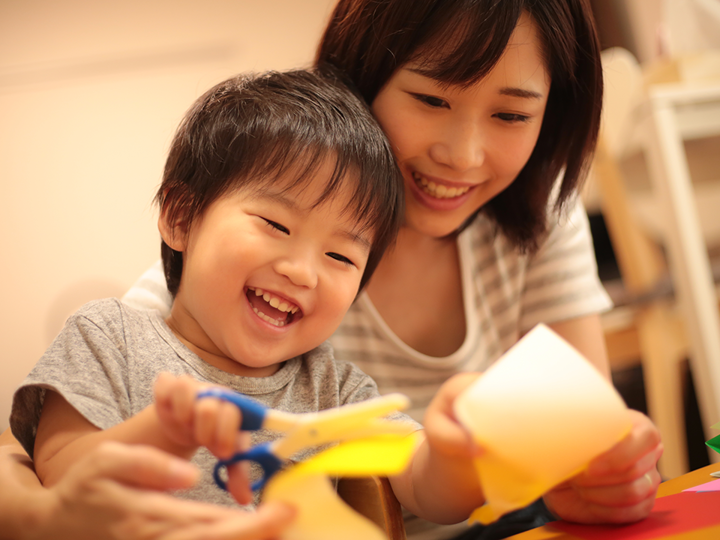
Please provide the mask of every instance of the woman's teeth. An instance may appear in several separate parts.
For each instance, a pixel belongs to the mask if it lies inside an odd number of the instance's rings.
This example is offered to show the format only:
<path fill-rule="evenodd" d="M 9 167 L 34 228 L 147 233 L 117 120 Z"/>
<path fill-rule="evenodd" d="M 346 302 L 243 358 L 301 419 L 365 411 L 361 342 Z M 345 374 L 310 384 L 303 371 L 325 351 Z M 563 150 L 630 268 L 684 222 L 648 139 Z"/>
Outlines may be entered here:
<path fill-rule="evenodd" d="M 413 176 L 416 183 L 423 192 L 433 197 L 441 199 L 445 199 L 457 197 L 464 194 L 469 191 L 470 187 L 455 188 L 457 187 L 448 187 L 444 185 L 438 185 L 431 181 L 429 181 L 424 177 L 414 174 Z"/>

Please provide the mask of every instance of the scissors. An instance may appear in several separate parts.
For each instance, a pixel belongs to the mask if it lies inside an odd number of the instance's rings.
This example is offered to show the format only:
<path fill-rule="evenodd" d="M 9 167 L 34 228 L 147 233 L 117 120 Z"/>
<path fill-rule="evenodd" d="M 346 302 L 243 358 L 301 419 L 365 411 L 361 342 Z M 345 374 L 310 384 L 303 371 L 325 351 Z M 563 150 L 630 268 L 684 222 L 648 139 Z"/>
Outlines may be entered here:
<path fill-rule="evenodd" d="M 210 388 L 198 393 L 197 399 L 212 397 L 233 403 L 242 411 L 241 431 L 256 431 L 262 428 L 287 434 L 280 439 L 255 446 L 245 452 L 240 452 L 228 459 L 218 461 L 213 472 L 214 481 L 221 489 L 228 490 L 220 472 L 239 461 L 256 461 L 263 470 L 263 477 L 251 485 L 253 492 L 262 489 L 272 476 L 280 470 L 285 462 L 302 449 L 333 442 L 338 442 L 383 434 L 408 434 L 412 429 L 406 423 L 379 418 L 391 412 L 408 408 L 409 398 L 401 394 L 392 394 L 319 412 L 297 414 L 274 410 L 242 394 L 224 388 Z"/>

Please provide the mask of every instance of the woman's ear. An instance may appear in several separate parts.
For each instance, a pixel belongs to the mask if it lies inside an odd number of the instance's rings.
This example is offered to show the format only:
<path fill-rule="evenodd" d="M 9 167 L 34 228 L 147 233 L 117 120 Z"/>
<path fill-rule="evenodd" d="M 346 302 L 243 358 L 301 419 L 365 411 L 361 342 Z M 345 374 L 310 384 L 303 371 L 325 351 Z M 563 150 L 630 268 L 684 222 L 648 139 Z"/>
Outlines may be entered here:
<path fill-rule="evenodd" d="M 161 210 L 158 222 L 159 231 L 164 242 L 172 249 L 179 252 L 184 252 L 187 244 L 187 222 L 183 216 L 174 216 L 172 221 L 167 206 Z"/>

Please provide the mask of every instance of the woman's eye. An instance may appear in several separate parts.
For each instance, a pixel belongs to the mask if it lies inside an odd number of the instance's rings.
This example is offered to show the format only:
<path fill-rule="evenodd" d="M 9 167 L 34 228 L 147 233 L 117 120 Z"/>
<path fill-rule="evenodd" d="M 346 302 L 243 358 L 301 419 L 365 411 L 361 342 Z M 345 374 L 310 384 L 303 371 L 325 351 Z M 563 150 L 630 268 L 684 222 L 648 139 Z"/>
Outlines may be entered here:
<path fill-rule="evenodd" d="M 344 256 L 337 253 L 332 252 L 328 252 L 327 255 L 331 258 L 341 262 L 349 266 L 355 266 L 353 262 L 351 260 Z"/>
<path fill-rule="evenodd" d="M 413 94 L 413 97 L 419 101 L 433 108 L 449 107 L 448 103 L 444 100 L 440 98 L 433 96 L 421 94 Z"/>
<path fill-rule="evenodd" d="M 289 235 L 290 231 L 287 228 L 280 224 L 271 220 L 264 218 L 262 218 L 270 227 L 285 234 Z"/>
<path fill-rule="evenodd" d="M 526 122 L 529 120 L 529 116 L 519 114 L 511 113 L 498 113 L 494 116 L 505 122 L 512 123 L 517 123 Z"/>

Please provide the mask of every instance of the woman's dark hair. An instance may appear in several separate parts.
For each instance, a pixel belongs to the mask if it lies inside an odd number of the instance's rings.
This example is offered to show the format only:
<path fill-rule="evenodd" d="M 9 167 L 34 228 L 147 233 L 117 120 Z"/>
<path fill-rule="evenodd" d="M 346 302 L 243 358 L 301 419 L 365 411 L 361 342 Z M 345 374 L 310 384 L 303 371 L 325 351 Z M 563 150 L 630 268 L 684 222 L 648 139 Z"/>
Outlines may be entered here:
<path fill-rule="evenodd" d="M 316 63 L 333 65 L 344 73 L 369 105 L 397 69 L 411 61 L 421 63 L 424 73 L 442 83 L 457 85 L 470 85 L 482 79 L 499 60 L 522 13 L 528 13 L 537 26 L 543 49 L 542 53 L 552 80 L 541 132 L 531 157 L 512 184 L 479 210 L 494 220 L 500 230 L 520 249 L 533 250 L 546 230 L 546 213 L 553 186 L 560 174 L 564 172 L 556 203 L 556 211 L 575 193 L 587 174 L 598 133 L 602 100 L 602 74 L 597 33 L 588 0 L 339 0 L 318 48 Z"/>
<path fill-rule="evenodd" d="M 333 68 L 236 76 L 217 85 L 200 97 L 184 118 L 173 140 L 156 200 L 169 223 L 182 222 L 186 233 L 211 203 L 231 191 L 250 187 L 263 189 L 292 173 L 294 180 L 283 191 L 301 189 L 327 160 L 334 162 L 334 171 L 316 205 L 335 195 L 341 187 L 351 184 L 351 196 L 346 210 L 358 219 L 360 229 L 373 232 L 373 241 L 360 289 L 366 284 L 387 248 L 394 240 L 404 215 L 402 180 L 387 139 L 364 102 L 344 85 Z M 174 297 L 179 287 L 183 264 L 182 253 L 175 251 L 163 241 L 161 251 L 168 289 Z"/>

